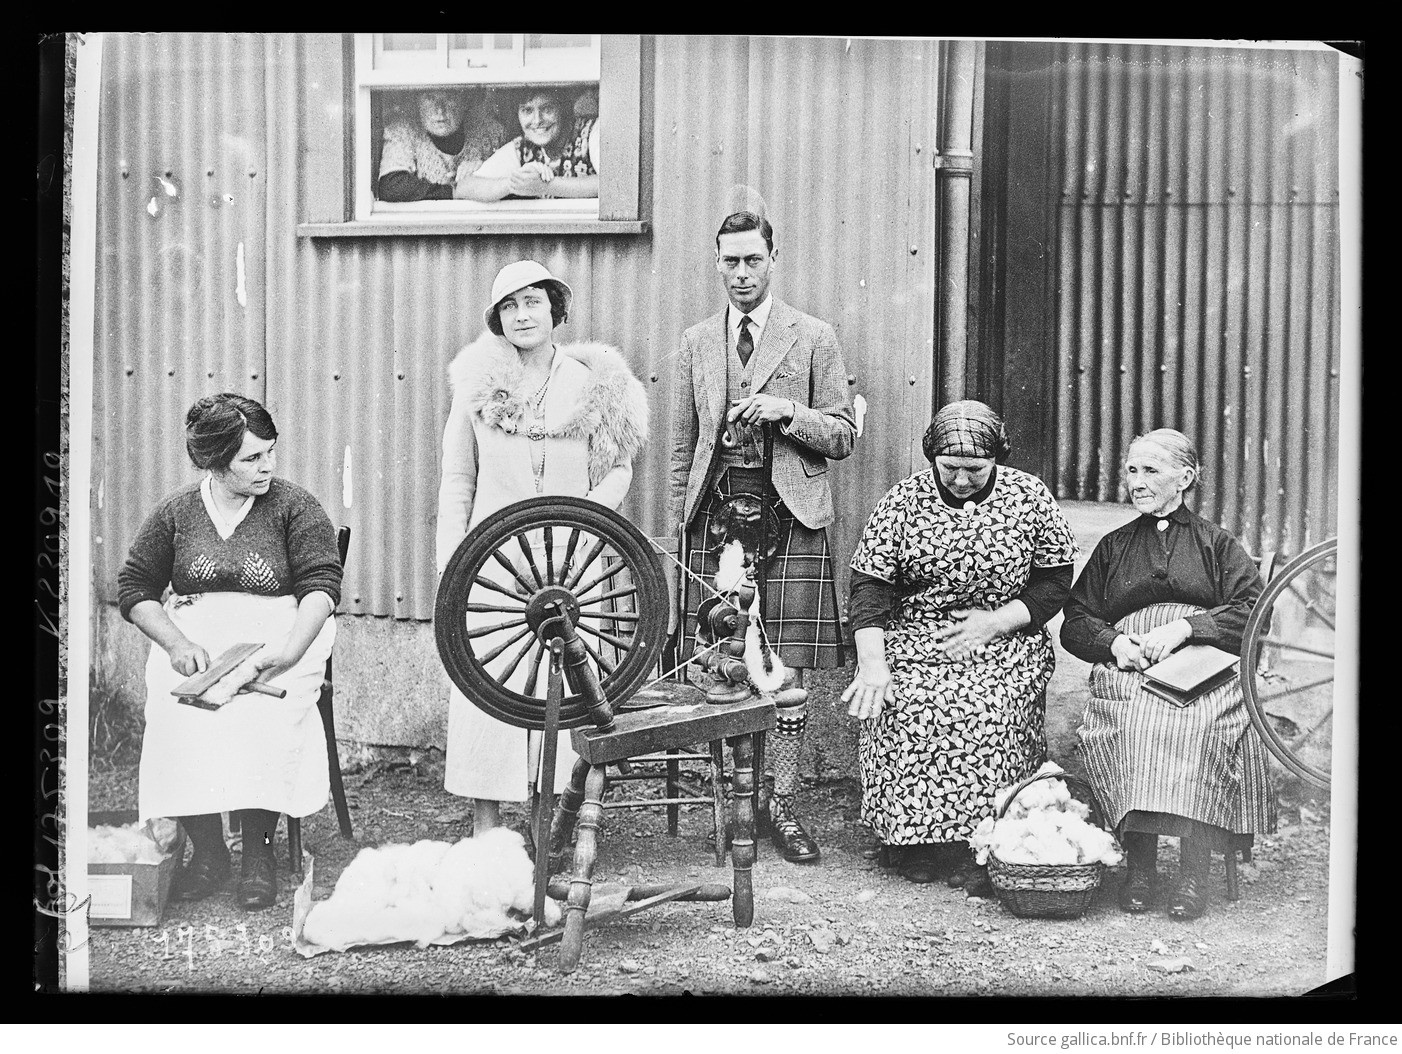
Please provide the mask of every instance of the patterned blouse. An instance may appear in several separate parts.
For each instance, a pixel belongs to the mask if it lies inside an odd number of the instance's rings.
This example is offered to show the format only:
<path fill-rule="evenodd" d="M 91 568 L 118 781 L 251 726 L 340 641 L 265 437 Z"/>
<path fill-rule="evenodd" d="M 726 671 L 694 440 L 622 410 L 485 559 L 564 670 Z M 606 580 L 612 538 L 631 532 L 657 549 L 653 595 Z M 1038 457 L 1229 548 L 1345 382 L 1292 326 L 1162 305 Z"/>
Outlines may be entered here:
<path fill-rule="evenodd" d="M 540 147 L 531 143 L 523 136 L 519 136 L 504 145 L 473 174 L 484 177 L 497 177 L 506 175 L 532 161 L 548 164 L 556 176 L 569 177 L 580 177 L 598 174 L 597 160 L 590 148 L 590 140 L 596 129 L 597 118 L 581 118 L 576 121 L 573 137 L 560 148 L 558 156 L 552 157 Z"/>
<path fill-rule="evenodd" d="M 992 610 L 1017 597 L 1027 588 L 1033 569 L 1071 565 L 1076 551 L 1074 534 L 1047 487 L 1033 475 L 1000 465 L 989 497 L 970 509 L 952 508 L 941 499 L 933 469 L 919 472 L 895 485 L 874 508 L 851 561 L 852 569 L 893 585 L 897 596 L 894 627 L 915 654 L 934 653 L 930 627 L 950 622 L 949 612 L 959 607 Z"/>

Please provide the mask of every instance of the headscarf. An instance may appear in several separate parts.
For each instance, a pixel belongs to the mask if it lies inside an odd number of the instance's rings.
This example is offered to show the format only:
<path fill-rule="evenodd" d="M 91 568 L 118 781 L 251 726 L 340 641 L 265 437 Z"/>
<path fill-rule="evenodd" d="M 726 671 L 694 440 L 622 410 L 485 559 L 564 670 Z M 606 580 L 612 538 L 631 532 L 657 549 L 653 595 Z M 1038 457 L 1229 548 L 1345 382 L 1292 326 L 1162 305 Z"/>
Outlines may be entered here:
<path fill-rule="evenodd" d="M 932 465 L 937 456 L 991 458 L 1000 463 L 1009 455 L 1011 447 L 1003 421 L 987 404 L 975 400 L 962 400 L 947 404 L 937 412 L 923 439 L 923 452 Z"/>

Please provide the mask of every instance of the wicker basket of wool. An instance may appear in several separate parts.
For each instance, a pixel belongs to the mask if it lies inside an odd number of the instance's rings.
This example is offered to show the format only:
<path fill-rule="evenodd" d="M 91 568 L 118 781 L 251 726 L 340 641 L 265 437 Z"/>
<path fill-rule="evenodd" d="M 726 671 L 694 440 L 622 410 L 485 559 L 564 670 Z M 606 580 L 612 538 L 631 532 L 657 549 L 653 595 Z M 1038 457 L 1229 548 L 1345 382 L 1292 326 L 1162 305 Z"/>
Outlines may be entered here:
<path fill-rule="evenodd" d="M 1075 783 L 1094 801 L 1093 794 L 1085 783 L 1061 771 L 1045 767 L 1007 791 L 994 817 L 984 821 L 971 842 L 986 851 L 989 879 L 1006 909 L 1021 917 L 1070 918 L 1081 915 L 1089 905 L 1099 887 L 1105 866 L 1120 862 L 1123 854 L 1110 833 L 1089 821 L 1099 810 L 1073 798 L 1066 784 Z M 1061 781 L 1042 785 L 1019 802 L 1020 794 L 1042 781 Z"/>

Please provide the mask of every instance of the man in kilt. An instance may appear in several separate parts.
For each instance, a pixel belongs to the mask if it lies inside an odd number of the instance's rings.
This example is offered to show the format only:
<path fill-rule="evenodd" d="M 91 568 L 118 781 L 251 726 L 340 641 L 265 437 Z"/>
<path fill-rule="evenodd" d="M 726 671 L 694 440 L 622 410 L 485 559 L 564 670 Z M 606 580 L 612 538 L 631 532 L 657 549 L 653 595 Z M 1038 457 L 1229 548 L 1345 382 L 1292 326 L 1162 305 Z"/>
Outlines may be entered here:
<path fill-rule="evenodd" d="M 725 218 L 717 234 L 717 267 L 729 299 L 726 308 L 684 332 L 675 380 L 675 430 L 670 466 L 670 513 L 684 534 L 688 570 L 710 583 L 719 567 L 709 526 L 726 499 L 741 492 L 758 496 L 778 514 L 777 548 L 757 576 L 764 629 L 799 690 L 777 693 L 778 723 L 765 751 L 774 778 L 766 815 L 761 815 L 777 848 L 790 862 L 816 861 L 820 849 L 798 820 L 794 805 L 800 751 L 806 723 L 805 669 L 842 667 L 844 658 L 835 582 L 826 529 L 835 517 L 827 461 L 844 459 L 852 452 L 856 430 L 843 355 L 832 326 L 769 295 L 777 258 L 771 223 L 752 212 L 737 212 Z M 695 650 L 697 608 L 709 592 L 692 580 L 685 580 L 681 594 L 684 599 L 683 660 Z"/>

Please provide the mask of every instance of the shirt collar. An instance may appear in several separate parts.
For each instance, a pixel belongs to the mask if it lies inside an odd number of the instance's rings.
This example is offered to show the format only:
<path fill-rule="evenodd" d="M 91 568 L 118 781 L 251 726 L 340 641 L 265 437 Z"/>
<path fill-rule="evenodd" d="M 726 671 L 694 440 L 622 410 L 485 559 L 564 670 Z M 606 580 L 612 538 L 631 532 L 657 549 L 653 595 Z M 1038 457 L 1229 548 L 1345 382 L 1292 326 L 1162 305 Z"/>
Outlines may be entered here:
<path fill-rule="evenodd" d="M 1185 502 L 1163 517 L 1157 517 L 1147 513 L 1141 514 L 1141 518 L 1155 524 L 1162 519 L 1178 525 L 1185 525 L 1192 522 L 1192 514 Z"/>
<path fill-rule="evenodd" d="M 767 294 L 764 300 L 752 310 L 747 313 L 739 311 L 733 304 L 728 304 L 728 324 L 732 337 L 737 337 L 742 318 L 747 314 L 751 320 L 751 332 L 756 335 L 763 330 L 772 306 L 772 294 Z"/>

